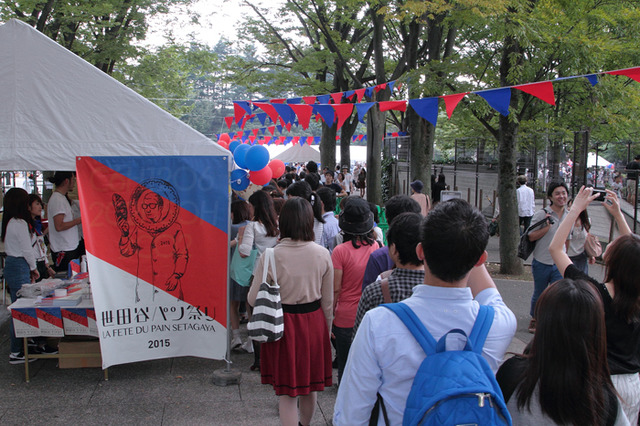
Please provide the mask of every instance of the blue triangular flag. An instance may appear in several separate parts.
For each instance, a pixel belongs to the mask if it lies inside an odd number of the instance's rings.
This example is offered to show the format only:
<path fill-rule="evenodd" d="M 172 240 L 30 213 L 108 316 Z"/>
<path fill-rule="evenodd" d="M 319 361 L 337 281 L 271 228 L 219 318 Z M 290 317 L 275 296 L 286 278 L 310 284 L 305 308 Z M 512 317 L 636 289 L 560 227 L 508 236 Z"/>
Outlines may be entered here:
<path fill-rule="evenodd" d="M 300 104 L 302 102 L 302 98 L 298 97 L 299 98 L 291 98 L 286 100 L 286 103 L 289 104 Z"/>
<path fill-rule="evenodd" d="M 438 99 L 440 98 L 434 97 L 430 97 L 432 98 L 416 99 L 409 100 L 409 104 L 418 115 L 429 122 L 435 127 L 437 125 L 438 109 Z"/>
<path fill-rule="evenodd" d="M 291 142 L 293 138 L 291 137 L 286 137 L 284 141 L 284 145 L 285 145 Z"/>
<path fill-rule="evenodd" d="M 347 100 L 348 99 L 354 95 L 355 95 L 355 90 L 344 91 L 344 96 Z"/>
<path fill-rule="evenodd" d="M 279 133 L 282 134 L 283 128 L 283 126 L 281 125 L 277 125 L 276 127 Z"/>
<path fill-rule="evenodd" d="M 387 84 L 387 85 L 390 91 L 390 93 L 393 93 L 393 89 L 396 82 L 397 81 L 392 81 Z"/>
<path fill-rule="evenodd" d="M 489 104 L 494 109 L 504 116 L 508 116 L 509 112 L 509 107 L 511 96 L 511 88 L 507 87 L 506 88 L 502 88 L 487 90 L 486 91 L 472 92 L 478 95 L 485 99 Z"/>
<path fill-rule="evenodd" d="M 267 115 L 266 113 L 260 113 L 256 114 L 256 116 L 259 120 L 262 125 L 264 126 Z"/>
<path fill-rule="evenodd" d="M 374 89 L 373 87 L 367 87 L 365 90 L 365 96 L 370 99 L 372 98 L 372 96 Z"/>
<path fill-rule="evenodd" d="M 367 135 L 363 135 L 362 141 L 367 141 Z"/>
<path fill-rule="evenodd" d="M 367 102 L 369 103 L 365 103 L 355 104 L 357 110 L 358 116 L 358 118 L 361 123 L 364 123 L 364 117 L 367 112 L 375 103 L 376 102 Z"/>
<path fill-rule="evenodd" d="M 260 128 L 259 130 L 261 134 L 265 134 L 265 132 L 266 128 L 262 127 L 264 128 Z"/>
<path fill-rule="evenodd" d="M 234 101 L 234 103 L 241 107 L 247 114 L 251 114 L 252 109 L 250 103 L 247 101 Z"/>
<path fill-rule="evenodd" d="M 317 136 L 315 137 L 314 138 L 314 142 L 315 144 L 319 144 L 321 139 L 321 137 Z"/>
<path fill-rule="evenodd" d="M 255 117 L 255 115 L 251 116 L 249 116 L 249 120 L 247 120 L 251 123 L 254 121 Z"/>
<path fill-rule="evenodd" d="M 286 104 L 282 104 L 272 103 L 272 105 L 278 114 L 282 119 L 285 123 L 291 123 L 293 120 L 295 116 L 293 111 L 291 107 L 290 106 Z"/>
<path fill-rule="evenodd" d="M 313 112 L 320 114 L 324 121 L 326 125 L 330 127 L 333 125 L 334 121 L 335 114 L 334 113 L 334 109 L 331 105 L 327 105 L 315 104 L 313 107 Z"/>
<path fill-rule="evenodd" d="M 598 84 L 598 75 L 596 74 L 591 74 L 585 76 L 588 80 L 592 86 L 594 86 Z"/>
<path fill-rule="evenodd" d="M 317 96 L 317 100 L 319 104 L 328 104 L 330 100 L 330 95 L 320 95 L 322 96 Z"/>

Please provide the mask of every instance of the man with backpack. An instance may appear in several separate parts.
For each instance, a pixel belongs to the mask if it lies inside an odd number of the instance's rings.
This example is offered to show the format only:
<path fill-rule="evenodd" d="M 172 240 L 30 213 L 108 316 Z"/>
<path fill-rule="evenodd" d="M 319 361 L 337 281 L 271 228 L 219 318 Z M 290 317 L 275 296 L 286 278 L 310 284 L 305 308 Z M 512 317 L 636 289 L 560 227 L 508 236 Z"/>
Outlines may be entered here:
<path fill-rule="evenodd" d="M 416 255 L 425 263 L 425 283 L 416 287 L 412 296 L 399 303 L 377 307 L 365 315 L 353 341 L 338 393 L 333 418 L 335 425 L 353 425 L 368 424 L 373 414 L 377 414 L 378 424 L 401 424 L 405 416 L 412 415 L 407 424 L 414 424 L 416 412 L 420 416 L 434 406 L 443 407 L 446 418 L 426 419 L 428 424 L 456 424 L 473 423 L 463 416 L 478 414 L 484 420 L 479 424 L 501 424 L 496 418 L 505 418 L 504 424 L 511 423 L 494 376 L 515 333 L 517 319 L 503 301 L 484 265 L 487 255 L 485 249 L 489 238 L 486 220 L 481 212 L 462 200 L 454 199 L 437 205 L 424 220 Z M 403 315 L 414 319 L 413 329 L 427 329 L 421 343 L 406 325 Z M 464 400 L 455 396 L 460 389 L 469 396 L 468 382 L 473 382 L 471 397 Z M 445 361 L 442 365 L 432 365 L 444 355 L 437 352 L 444 349 Z M 407 309 L 411 312 L 399 314 L 394 311 Z M 496 417 L 483 417 L 486 411 Z M 443 414 L 434 408 L 430 413 Z"/>

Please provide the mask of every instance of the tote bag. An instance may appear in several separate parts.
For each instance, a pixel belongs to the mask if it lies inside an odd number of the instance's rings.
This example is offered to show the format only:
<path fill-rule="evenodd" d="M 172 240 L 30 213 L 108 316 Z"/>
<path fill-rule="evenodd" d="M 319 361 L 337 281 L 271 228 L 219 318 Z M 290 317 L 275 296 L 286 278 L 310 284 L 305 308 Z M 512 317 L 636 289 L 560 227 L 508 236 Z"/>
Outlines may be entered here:
<path fill-rule="evenodd" d="M 238 246 L 235 249 L 231 261 L 229 272 L 231 278 L 240 285 L 244 287 L 251 285 L 251 277 L 253 276 L 253 272 L 255 261 L 258 255 L 258 249 L 254 246 L 249 256 L 245 258 L 241 257 Z"/>
<path fill-rule="evenodd" d="M 263 274 L 261 284 L 255 302 L 251 318 L 247 325 L 248 333 L 249 337 L 253 340 L 261 343 L 278 341 L 283 335 L 284 331 L 284 319 L 280 294 L 280 289 L 277 283 L 277 277 L 275 263 L 274 248 L 268 248 L 263 252 L 264 260 Z M 273 279 L 273 286 L 267 282 L 267 279 L 269 268 Z"/>

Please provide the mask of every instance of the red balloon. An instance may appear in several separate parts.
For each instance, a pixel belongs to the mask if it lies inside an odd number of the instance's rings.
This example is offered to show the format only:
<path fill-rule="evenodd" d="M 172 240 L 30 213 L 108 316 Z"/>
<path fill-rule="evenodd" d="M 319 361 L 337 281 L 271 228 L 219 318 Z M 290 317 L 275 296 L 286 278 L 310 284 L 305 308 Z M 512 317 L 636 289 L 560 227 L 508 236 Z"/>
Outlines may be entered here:
<path fill-rule="evenodd" d="M 218 143 L 220 146 L 226 149 L 230 148 L 229 147 L 228 143 L 224 141 L 220 140 Z"/>
<path fill-rule="evenodd" d="M 271 179 L 273 175 L 271 168 L 267 166 L 262 169 L 257 171 L 249 171 L 249 178 L 251 182 L 257 185 L 264 185 L 268 184 Z"/>
<path fill-rule="evenodd" d="M 282 176 L 286 170 L 285 165 L 282 161 L 278 159 L 273 159 L 268 165 L 268 167 L 272 170 L 273 176 L 276 179 Z"/>
<path fill-rule="evenodd" d="M 227 144 L 231 141 L 230 136 L 226 133 L 222 133 L 219 138 L 219 142 L 222 141 L 227 142 Z"/>

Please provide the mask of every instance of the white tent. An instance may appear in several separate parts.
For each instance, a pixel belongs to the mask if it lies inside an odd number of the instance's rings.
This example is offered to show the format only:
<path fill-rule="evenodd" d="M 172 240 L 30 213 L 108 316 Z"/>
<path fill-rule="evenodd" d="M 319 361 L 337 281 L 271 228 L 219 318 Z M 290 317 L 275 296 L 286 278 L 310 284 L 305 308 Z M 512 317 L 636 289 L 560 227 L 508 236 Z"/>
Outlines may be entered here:
<path fill-rule="evenodd" d="M 220 147 L 209 139 L 25 23 L 12 19 L 0 27 L 0 128 L 0 170 L 75 170 L 75 156 L 231 155 L 228 151 Z"/>
<path fill-rule="evenodd" d="M 318 163 L 320 162 L 320 152 L 316 149 L 305 143 L 301 145 L 297 144 L 276 156 L 274 159 L 279 159 L 285 163 L 298 162 L 303 162 L 314 161 Z"/>
<path fill-rule="evenodd" d="M 588 156 L 587 163 L 587 167 L 592 167 L 596 166 L 596 154 L 589 151 Z M 612 164 L 602 157 L 598 155 L 597 158 L 597 166 L 600 167 L 606 167 Z"/>

